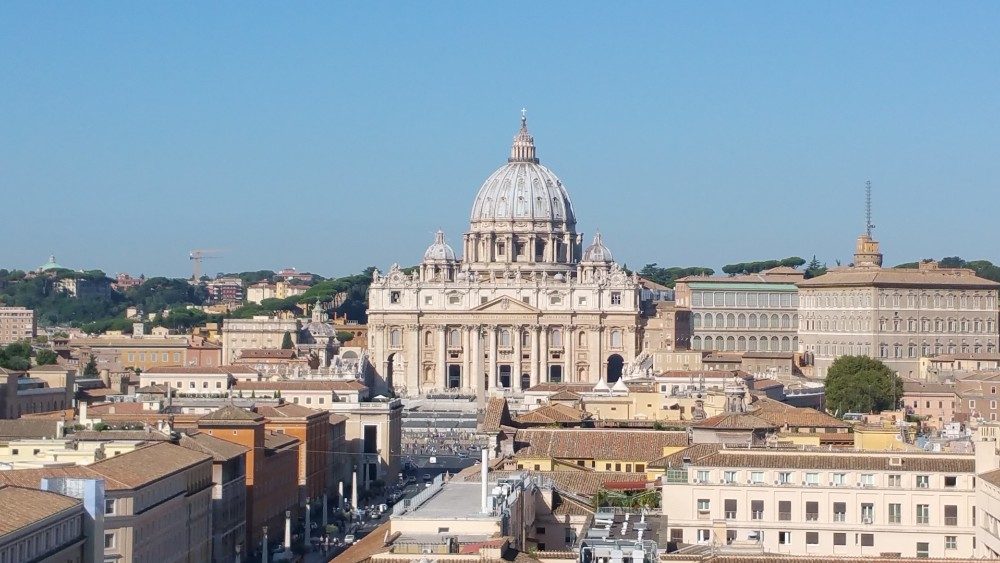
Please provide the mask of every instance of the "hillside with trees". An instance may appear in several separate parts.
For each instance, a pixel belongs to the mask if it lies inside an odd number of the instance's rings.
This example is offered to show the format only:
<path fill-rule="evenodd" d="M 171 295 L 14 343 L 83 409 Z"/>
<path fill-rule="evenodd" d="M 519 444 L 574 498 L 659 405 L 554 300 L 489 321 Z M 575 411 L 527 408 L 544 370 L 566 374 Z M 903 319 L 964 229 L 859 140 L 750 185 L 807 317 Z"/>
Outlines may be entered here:
<path fill-rule="evenodd" d="M 779 267 L 785 267 L 798 268 L 806 263 L 805 259 L 795 256 L 777 260 L 769 260 L 729 264 L 723 266 L 722 271 L 727 274 L 732 275 L 740 275 L 760 273 L 762 271 Z"/>
<path fill-rule="evenodd" d="M 697 276 L 702 275 L 709 276 L 714 274 L 714 269 L 706 267 L 659 267 L 657 263 L 651 263 L 645 265 L 638 273 L 638 275 L 655 283 L 672 288 L 675 284 L 676 280 L 688 276 Z"/>

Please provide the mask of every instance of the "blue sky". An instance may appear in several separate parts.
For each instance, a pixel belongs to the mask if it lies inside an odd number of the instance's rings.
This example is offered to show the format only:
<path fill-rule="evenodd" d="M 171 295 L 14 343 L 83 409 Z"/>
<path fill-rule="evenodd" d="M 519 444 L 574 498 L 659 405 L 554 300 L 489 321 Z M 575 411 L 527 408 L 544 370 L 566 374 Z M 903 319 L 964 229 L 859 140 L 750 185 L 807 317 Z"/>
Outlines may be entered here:
<path fill-rule="evenodd" d="M 0 267 L 36 267 L 52 252 L 65 266 L 179 276 L 190 272 L 186 253 L 193 248 L 225 248 L 223 257 L 204 263 L 208 272 L 292 266 L 326 275 L 348 274 L 369 265 L 414 264 L 440 226 L 457 247 L 478 185 L 506 158 L 521 108 L 526 107 L 540 157 L 567 185 L 587 239 L 598 227 L 621 263 L 718 266 L 731 262 L 797 255 L 847 261 L 863 224 L 864 180 L 873 181 L 876 233 L 889 264 L 944 255 L 1000 260 L 995 243 L 1000 167 L 1000 3 L 790 2 L 753 3 L 443 2 L 416 3 L 5 2 L 0 4 L 0 187 L 6 207 Z"/>

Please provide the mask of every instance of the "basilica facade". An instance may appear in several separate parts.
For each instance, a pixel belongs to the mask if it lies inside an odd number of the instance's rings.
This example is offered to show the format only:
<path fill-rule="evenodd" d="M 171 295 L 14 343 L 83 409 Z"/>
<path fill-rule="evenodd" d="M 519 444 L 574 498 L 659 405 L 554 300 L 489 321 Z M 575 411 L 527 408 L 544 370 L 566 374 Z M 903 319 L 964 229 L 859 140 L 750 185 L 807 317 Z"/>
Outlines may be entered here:
<path fill-rule="evenodd" d="M 375 272 L 369 291 L 369 354 L 376 380 L 404 397 L 440 393 L 485 396 L 497 389 L 513 394 L 542 382 L 614 382 L 638 353 L 641 289 L 637 277 L 622 270 L 598 233 L 585 248 L 582 234 L 576 231 L 576 215 L 567 190 L 556 175 L 540 163 L 523 115 L 520 130 L 515 136 L 508 161 L 486 179 L 473 201 L 469 230 L 462 236 L 460 257 L 439 230 L 416 270 L 405 272 L 396 264 L 386 273 Z"/>

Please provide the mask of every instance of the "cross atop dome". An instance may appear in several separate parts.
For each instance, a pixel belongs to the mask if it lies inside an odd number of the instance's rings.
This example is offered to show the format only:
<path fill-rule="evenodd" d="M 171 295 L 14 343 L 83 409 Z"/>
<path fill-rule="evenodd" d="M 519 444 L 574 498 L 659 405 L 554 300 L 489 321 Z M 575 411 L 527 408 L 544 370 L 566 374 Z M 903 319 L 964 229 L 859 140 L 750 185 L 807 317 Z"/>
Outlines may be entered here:
<path fill-rule="evenodd" d="M 507 162 L 528 162 L 538 164 L 539 161 L 535 154 L 535 148 L 533 138 L 527 128 L 526 109 L 521 109 L 521 126 L 519 131 L 514 138 L 510 156 Z"/>

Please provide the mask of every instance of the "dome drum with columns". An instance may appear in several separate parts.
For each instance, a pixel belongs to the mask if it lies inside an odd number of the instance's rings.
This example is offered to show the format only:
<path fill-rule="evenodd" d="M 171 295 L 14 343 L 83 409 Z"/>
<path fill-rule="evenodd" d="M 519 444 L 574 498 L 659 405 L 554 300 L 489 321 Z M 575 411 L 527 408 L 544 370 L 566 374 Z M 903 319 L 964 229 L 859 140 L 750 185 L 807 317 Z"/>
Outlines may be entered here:
<path fill-rule="evenodd" d="M 386 274 L 376 271 L 369 292 L 369 351 L 379 381 L 402 395 L 415 396 L 438 392 L 485 397 L 492 392 L 517 393 L 530 386 L 549 381 L 590 382 L 618 380 L 623 366 L 637 355 L 640 293 L 637 277 L 621 270 L 599 232 L 584 251 L 570 196 L 556 175 L 540 164 L 523 114 L 519 131 L 515 137 L 508 162 L 491 174 L 480 188 L 473 203 L 469 230 L 463 236 L 460 258 L 438 230 L 417 271 L 407 274 L 395 264 Z"/>

